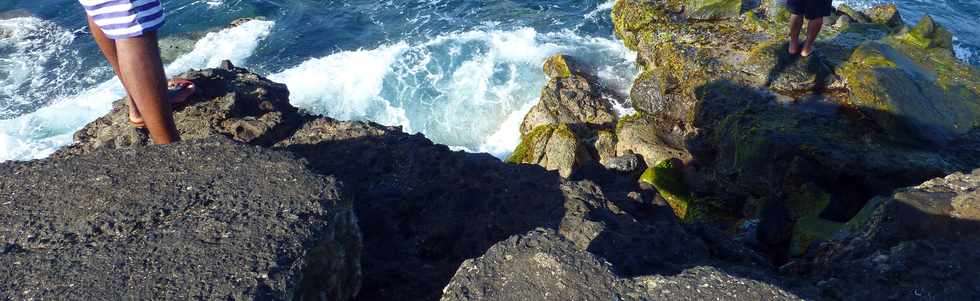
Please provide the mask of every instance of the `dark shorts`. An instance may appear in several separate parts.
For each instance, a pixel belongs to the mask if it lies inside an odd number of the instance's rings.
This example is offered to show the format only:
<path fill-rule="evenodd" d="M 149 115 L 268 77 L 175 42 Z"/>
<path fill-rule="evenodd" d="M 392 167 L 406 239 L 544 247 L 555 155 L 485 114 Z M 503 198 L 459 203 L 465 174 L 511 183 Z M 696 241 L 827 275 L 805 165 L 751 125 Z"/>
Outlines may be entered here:
<path fill-rule="evenodd" d="M 788 9 L 792 14 L 803 15 L 806 19 L 811 20 L 829 16 L 835 10 L 832 4 L 832 0 L 786 0 L 786 2 Z"/>

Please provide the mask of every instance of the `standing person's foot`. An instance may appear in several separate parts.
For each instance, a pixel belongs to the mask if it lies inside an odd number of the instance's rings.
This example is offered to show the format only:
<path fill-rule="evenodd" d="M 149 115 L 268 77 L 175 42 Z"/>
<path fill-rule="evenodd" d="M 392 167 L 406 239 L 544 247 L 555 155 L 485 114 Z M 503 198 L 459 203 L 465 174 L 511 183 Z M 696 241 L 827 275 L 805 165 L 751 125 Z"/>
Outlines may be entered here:
<path fill-rule="evenodd" d="M 809 57 L 813 52 L 813 48 L 811 44 L 809 47 L 804 47 L 800 52 L 801 57 L 805 57 L 803 58 Z"/>
<path fill-rule="evenodd" d="M 168 90 L 167 96 L 171 105 L 179 104 L 185 102 L 189 97 L 195 93 L 196 88 L 193 82 L 186 80 L 180 79 L 174 81 L 174 87 Z M 145 128 L 145 122 L 142 117 L 131 97 L 127 96 L 127 100 L 129 109 L 129 121 L 135 128 Z"/>
<path fill-rule="evenodd" d="M 791 55 L 796 55 L 800 53 L 800 46 L 798 42 L 796 42 L 790 41 L 788 47 L 788 53 Z"/>

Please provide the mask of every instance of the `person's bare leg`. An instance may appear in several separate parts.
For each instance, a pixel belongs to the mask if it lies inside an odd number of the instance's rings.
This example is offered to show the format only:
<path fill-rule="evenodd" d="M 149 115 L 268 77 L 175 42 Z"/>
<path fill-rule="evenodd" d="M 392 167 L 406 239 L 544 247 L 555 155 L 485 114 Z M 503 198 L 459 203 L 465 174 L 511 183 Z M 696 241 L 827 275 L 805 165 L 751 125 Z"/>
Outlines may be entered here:
<path fill-rule="evenodd" d="M 101 29 L 101 28 L 96 25 L 89 15 L 87 18 L 90 31 L 95 41 L 114 71 L 121 81 L 123 80 L 119 66 L 115 41 L 107 37 Z M 137 108 L 133 102 L 131 95 L 127 95 L 129 99 L 127 105 L 129 109 L 129 119 L 132 121 L 142 122 L 142 118 Z M 126 87 L 126 83 L 122 82 L 123 86 Z"/>
<path fill-rule="evenodd" d="M 800 52 L 801 56 L 808 57 L 812 53 L 813 49 L 813 45 L 820 31 L 821 31 L 824 20 L 823 17 L 811 20 L 807 20 L 807 39 L 803 48 Z"/>
<path fill-rule="evenodd" d="M 792 14 L 790 18 L 790 41 L 788 50 L 790 54 L 795 55 L 800 52 L 799 41 L 799 35 L 802 28 L 803 22 L 803 17 L 800 15 Z"/>
<path fill-rule="evenodd" d="M 173 120 L 171 104 L 167 98 L 167 83 L 160 55 L 156 32 L 148 32 L 138 37 L 115 40 L 121 78 L 144 120 L 152 141 L 157 144 L 167 144 L 180 140 Z"/>

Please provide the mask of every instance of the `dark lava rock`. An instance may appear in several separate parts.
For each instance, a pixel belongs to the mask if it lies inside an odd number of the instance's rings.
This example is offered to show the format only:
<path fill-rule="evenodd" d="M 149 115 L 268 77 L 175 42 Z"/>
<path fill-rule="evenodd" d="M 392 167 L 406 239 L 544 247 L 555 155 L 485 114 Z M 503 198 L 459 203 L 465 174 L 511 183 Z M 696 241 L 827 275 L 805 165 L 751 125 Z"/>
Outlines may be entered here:
<path fill-rule="evenodd" d="M 607 262 L 575 247 L 574 243 L 551 230 L 537 229 L 526 234 L 512 237 L 493 246 L 481 257 L 464 262 L 444 291 L 443 300 L 801 300 L 800 298 L 771 284 L 731 275 L 715 268 L 706 266 L 696 267 L 668 275 L 655 275 L 632 278 L 617 277 Z"/>
<path fill-rule="evenodd" d="M 980 213 L 976 210 L 980 204 L 980 169 L 968 174 L 957 173 L 928 181 L 919 186 L 898 190 L 890 197 L 877 199 L 871 203 L 840 233 L 848 236 L 823 244 L 814 262 L 814 278 L 824 279 L 819 286 L 826 297 L 850 300 L 883 299 L 971 300 L 980 299 L 980 255 L 977 251 L 980 246 Z"/>
<path fill-rule="evenodd" d="M 302 125 L 305 120 L 289 102 L 289 91 L 285 85 L 273 82 L 247 70 L 235 67 L 228 61 L 222 63 L 223 68 L 190 71 L 176 77 L 193 81 L 198 91 L 184 103 L 174 108 L 174 118 L 181 138 L 186 140 L 213 137 L 228 137 L 241 142 L 258 145 L 269 146 L 287 137 Z M 53 157 L 57 158 L 80 154 L 103 148 L 128 148 L 150 144 L 146 131 L 134 128 L 129 124 L 126 99 L 115 102 L 110 113 L 94 121 L 75 133 L 74 144 L 57 152 Z"/>
<path fill-rule="evenodd" d="M 102 150 L 71 158 L 0 164 L 0 245 L 0 294 L 0 300 L 63 299 L 92 300 L 121 299 L 254 299 L 267 300 L 312 299 L 346 300 L 357 294 L 360 284 L 361 239 L 350 199 L 337 179 L 313 174 L 299 162 L 276 152 L 240 145 L 220 139 L 120 150 Z"/>

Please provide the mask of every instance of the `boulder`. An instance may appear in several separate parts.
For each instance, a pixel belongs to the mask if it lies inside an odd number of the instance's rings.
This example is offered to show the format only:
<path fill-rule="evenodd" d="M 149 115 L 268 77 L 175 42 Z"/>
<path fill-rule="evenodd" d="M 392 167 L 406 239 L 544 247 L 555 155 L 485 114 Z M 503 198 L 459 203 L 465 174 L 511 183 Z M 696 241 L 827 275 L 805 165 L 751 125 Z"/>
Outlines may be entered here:
<path fill-rule="evenodd" d="M 521 126 L 521 133 L 526 134 L 535 128 L 543 125 L 564 123 L 568 124 L 597 127 L 610 124 L 615 121 L 615 117 L 607 100 L 599 96 L 598 90 L 595 83 L 582 76 L 578 68 L 572 69 L 568 63 L 569 59 L 559 54 L 548 59 L 544 65 L 544 72 L 550 78 L 547 86 L 542 89 L 540 100 L 527 114 Z"/>
<path fill-rule="evenodd" d="M 593 160 L 585 145 L 581 143 L 578 137 L 567 124 L 550 124 L 536 127 L 530 132 L 524 135 L 521 143 L 509 157 L 506 162 L 517 164 L 532 164 L 539 165 L 549 170 L 558 171 L 562 177 L 568 178 L 579 168 Z"/>
<path fill-rule="evenodd" d="M 657 118 L 642 113 L 620 118 L 617 127 L 617 136 L 616 153 L 621 156 L 633 153 L 641 156 L 647 166 L 652 166 L 666 159 L 677 158 L 683 160 L 691 160 L 690 154 L 686 150 L 682 130 L 677 127 L 666 129 Z"/>
<path fill-rule="evenodd" d="M 135 149 L 103 149 L 70 158 L 0 164 L 0 250 L 0 299 L 172 299 L 317 300 L 323 298 L 348 301 L 359 292 L 362 242 L 351 198 L 342 184 L 334 178 L 311 173 L 301 162 L 277 152 L 244 146 L 217 138 Z"/>
<path fill-rule="evenodd" d="M 980 71 L 970 68 L 944 68 L 944 66 L 926 62 L 937 58 L 937 53 L 916 49 L 900 50 L 904 45 L 892 41 L 892 43 L 868 42 L 857 48 L 840 70 L 850 89 L 850 101 L 877 124 L 896 135 L 910 135 L 915 138 L 940 144 L 945 144 L 971 131 L 979 125 L 977 121 L 980 116 L 980 82 L 976 81 L 980 76 Z M 945 59 L 956 60 L 952 56 Z"/>
<path fill-rule="evenodd" d="M 588 79 L 581 66 L 575 64 L 571 58 L 558 54 L 548 59 L 544 64 L 544 73 L 549 76 L 549 84 L 542 89 L 540 101 L 526 114 L 521 126 L 522 142 L 507 160 L 511 163 L 538 164 L 549 170 L 557 170 L 564 177 L 569 177 L 578 169 L 590 162 L 603 160 L 615 154 L 615 138 L 609 130 L 615 121 L 615 116 L 607 99 L 600 96 L 599 89 L 594 79 Z"/>
<path fill-rule="evenodd" d="M 935 22 L 931 16 L 925 15 L 911 30 L 903 35 L 898 37 L 908 43 L 923 48 L 937 48 L 949 50 L 952 49 L 952 33 L 940 25 Z"/>
<path fill-rule="evenodd" d="M 980 253 L 975 252 L 980 245 L 980 237 L 974 234 L 980 231 L 980 217 L 974 209 L 980 201 L 977 194 L 980 187 L 980 169 L 968 174 L 957 173 L 941 178 L 933 179 L 914 187 L 900 189 L 890 196 L 879 198 L 869 204 L 862 213 L 820 248 L 812 266 L 810 278 L 828 278 L 820 286 L 826 297 L 858 300 L 866 298 L 957 300 L 967 300 L 980 298 L 980 289 L 977 285 L 976 275 L 980 275 Z"/>
<path fill-rule="evenodd" d="M 629 278 L 618 277 L 605 261 L 575 247 L 573 243 L 551 230 L 539 229 L 522 235 L 514 236 L 491 247 L 483 256 L 465 261 L 445 289 L 441 300 L 673 300 L 743 300 L 747 299 L 768 300 L 801 300 L 801 298 L 778 287 L 761 281 L 734 276 L 716 268 L 705 266 L 693 267 L 676 273 Z"/>
<path fill-rule="evenodd" d="M 871 22 L 885 25 L 891 28 L 896 29 L 904 26 L 904 22 L 899 11 L 897 6 L 893 3 L 887 3 L 874 6 L 862 12 Z"/>

